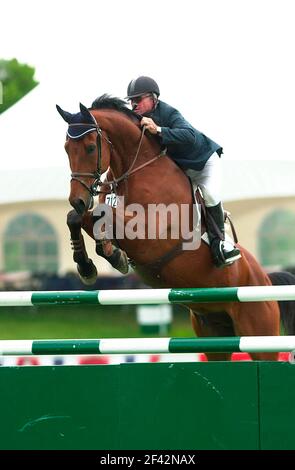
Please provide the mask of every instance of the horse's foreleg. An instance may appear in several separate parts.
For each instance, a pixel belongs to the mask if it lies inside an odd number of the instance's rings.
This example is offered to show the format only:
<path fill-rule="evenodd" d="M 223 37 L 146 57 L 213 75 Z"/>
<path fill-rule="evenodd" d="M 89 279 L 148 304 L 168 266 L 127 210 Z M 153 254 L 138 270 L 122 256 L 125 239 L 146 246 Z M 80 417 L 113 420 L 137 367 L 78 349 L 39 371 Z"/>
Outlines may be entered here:
<path fill-rule="evenodd" d="M 123 274 L 127 274 L 129 270 L 129 266 L 128 259 L 126 252 L 117 247 L 113 246 L 112 241 L 106 238 L 97 239 L 96 229 L 94 231 L 94 225 L 97 218 L 91 211 L 83 217 L 82 226 L 86 233 L 95 240 L 96 246 L 96 253 L 105 259 L 110 263 L 112 267 L 116 269 Z M 105 236 L 105 232 L 101 233 Z"/>
<path fill-rule="evenodd" d="M 71 210 L 67 216 L 67 224 L 69 228 L 71 236 L 71 243 L 73 251 L 73 258 L 77 265 L 77 269 L 80 277 L 82 281 L 85 285 L 90 285 L 94 284 L 97 278 L 97 271 L 95 266 L 92 261 L 88 256 L 86 250 L 83 236 L 81 230 L 83 220 L 82 216 L 78 214 L 75 210 Z"/>
<path fill-rule="evenodd" d="M 111 240 L 96 240 L 96 253 L 101 256 L 105 259 L 116 269 L 123 274 L 127 274 L 129 270 L 128 258 L 125 252 L 117 247 L 113 247 Z"/>

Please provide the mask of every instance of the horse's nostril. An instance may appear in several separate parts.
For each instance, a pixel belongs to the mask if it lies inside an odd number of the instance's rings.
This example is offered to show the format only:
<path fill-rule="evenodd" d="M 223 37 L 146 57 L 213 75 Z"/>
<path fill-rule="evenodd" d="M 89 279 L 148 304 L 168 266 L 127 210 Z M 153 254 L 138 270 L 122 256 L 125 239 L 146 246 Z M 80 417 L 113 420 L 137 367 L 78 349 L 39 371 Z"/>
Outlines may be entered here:
<path fill-rule="evenodd" d="M 73 207 L 75 209 L 78 214 L 83 214 L 85 212 L 86 208 L 84 201 L 81 199 L 75 199 L 71 201 L 72 208 Z"/>

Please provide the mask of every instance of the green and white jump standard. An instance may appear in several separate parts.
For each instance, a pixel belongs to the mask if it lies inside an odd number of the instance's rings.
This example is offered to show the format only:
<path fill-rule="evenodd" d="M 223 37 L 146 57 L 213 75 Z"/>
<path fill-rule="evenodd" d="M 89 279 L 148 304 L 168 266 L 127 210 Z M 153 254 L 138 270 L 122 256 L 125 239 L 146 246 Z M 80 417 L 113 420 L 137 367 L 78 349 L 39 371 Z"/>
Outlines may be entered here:
<path fill-rule="evenodd" d="M 250 302 L 273 301 L 295 300 L 295 285 L 289 285 L 287 286 L 261 286 L 239 287 L 215 288 L 190 288 L 148 289 L 133 289 L 86 291 L 51 291 L 45 292 L 41 291 L 5 292 L 0 292 L 0 306 L 24 306 L 39 305 L 96 304 L 100 305 L 145 304 L 190 303 L 223 302 Z"/>
<path fill-rule="evenodd" d="M 162 353 L 181 353 L 224 352 L 286 352 L 295 350 L 295 336 L 278 337 L 270 336 L 256 336 L 252 337 L 235 337 L 213 338 L 125 338 L 103 339 L 75 339 L 53 340 L 0 340 L 0 355 L 53 355 L 60 354 L 64 355 L 83 354 L 136 354 L 147 353 L 151 354 Z"/>

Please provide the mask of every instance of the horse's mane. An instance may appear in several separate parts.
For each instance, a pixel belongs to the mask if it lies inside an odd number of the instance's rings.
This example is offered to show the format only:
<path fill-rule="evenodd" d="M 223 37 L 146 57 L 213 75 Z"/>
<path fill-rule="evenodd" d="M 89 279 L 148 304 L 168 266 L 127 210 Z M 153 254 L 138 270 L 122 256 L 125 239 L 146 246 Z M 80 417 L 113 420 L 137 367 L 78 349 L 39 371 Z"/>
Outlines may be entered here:
<path fill-rule="evenodd" d="M 115 110 L 123 113 L 133 120 L 135 119 L 139 120 L 139 116 L 133 111 L 129 108 L 127 107 L 128 103 L 125 101 L 117 97 L 113 97 L 108 94 L 103 94 L 103 95 L 95 99 L 92 104 L 90 110 L 107 109 Z"/>
<path fill-rule="evenodd" d="M 91 106 L 90 110 L 108 109 L 113 110 L 124 113 L 128 118 L 130 118 L 137 126 L 142 117 L 133 111 L 128 107 L 128 103 L 120 98 L 116 97 L 112 97 L 112 96 L 108 94 L 104 94 L 94 100 Z M 159 141 L 159 137 L 148 133 L 147 132 L 146 137 L 150 140 L 155 140 L 161 147 L 161 142 Z"/>

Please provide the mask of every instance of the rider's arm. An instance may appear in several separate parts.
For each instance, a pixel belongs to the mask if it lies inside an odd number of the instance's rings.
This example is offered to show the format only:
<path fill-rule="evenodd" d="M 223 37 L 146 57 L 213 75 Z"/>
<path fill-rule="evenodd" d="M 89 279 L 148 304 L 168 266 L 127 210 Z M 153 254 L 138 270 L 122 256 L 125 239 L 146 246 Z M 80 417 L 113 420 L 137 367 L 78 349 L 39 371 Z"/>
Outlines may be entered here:
<path fill-rule="evenodd" d="M 193 145 L 196 141 L 196 131 L 183 117 L 177 110 L 173 110 L 173 111 L 169 117 L 169 127 L 161 126 L 161 131 L 162 143 L 165 145 Z"/>

